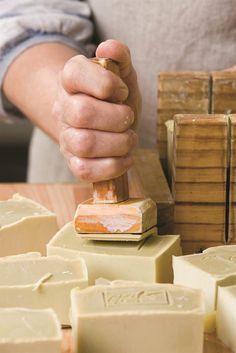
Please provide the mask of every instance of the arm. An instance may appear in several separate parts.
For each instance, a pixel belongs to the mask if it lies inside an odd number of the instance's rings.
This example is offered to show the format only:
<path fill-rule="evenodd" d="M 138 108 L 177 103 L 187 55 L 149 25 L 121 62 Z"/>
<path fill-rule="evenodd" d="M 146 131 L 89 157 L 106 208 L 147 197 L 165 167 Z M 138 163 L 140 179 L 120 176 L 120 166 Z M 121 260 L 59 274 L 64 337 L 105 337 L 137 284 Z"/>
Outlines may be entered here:
<path fill-rule="evenodd" d="M 59 141 L 59 134 L 57 121 L 52 114 L 53 105 L 56 98 L 58 87 L 58 78 L 59 74 L 68 59 L 79 53 L 77 50 L 63 44 L 55 43 L 43 43 L 34 46 L 25 51 L 14 60 L 7 72 L 3 84 L 3 90 L 8 99 L 36 125 L 40 127 L 46 133 L 57 142 Z"/>
<path fill-rule="evenodd" d="M 85 2 L 66 0 L 37 1 L 36 5 L 27 0 L 2 0 L 0 12 L 0 29 L 4 35 L 0 40 L 0 76 L 2 87 L 0 98 L 4 97 L 3 92 L 9 101 L 55 140 L 59 143 L 61 149 L 73 173 L 78 177 L 93 181 L 112 178 L 122 174 L 130 165 L 132 161 L 127 155 L 130 150 L 137 142 L 137 136 L 130 128 L 138 109 L 139 95 L 135 71 L 132 66 L 129 52 L 126 46 L 118 42 L 110 41 L 100 45 L 97 50 L 97 55 L 101 57 L 109 57 L 115 60 L 120 64 L 122 79 L 119 78 L 94 64 L 84 56 L 76 54 L 81 53 L 88 55 L 92 32 L 92 26 L 89 20 L 90 11 Z M 0 116 L 6 114 L 0 105 Z M 117 104 L 125 101 L 123 105 Z"/>

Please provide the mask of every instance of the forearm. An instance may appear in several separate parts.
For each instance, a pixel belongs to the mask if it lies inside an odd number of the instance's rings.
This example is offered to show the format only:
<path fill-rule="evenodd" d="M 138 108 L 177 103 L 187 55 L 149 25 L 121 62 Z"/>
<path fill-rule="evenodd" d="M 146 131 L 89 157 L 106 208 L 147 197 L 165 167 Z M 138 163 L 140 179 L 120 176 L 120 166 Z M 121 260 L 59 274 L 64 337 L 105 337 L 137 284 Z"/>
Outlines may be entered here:
<path fill-rule="evenodd" d="M 73 56 L 79 54 L 76 50 L 63 44 L 53 43 L 46 43 L 33 46 L 25 51 L 19 56 L 14 61 L 10 66 L 5 76 L 3 87 L 4 92 L 7 98 L 25 114 L 32 122 L 43 130 L 56 141 L 58 141 L 58 132 L 57 123 L 52 114 L 52 107 L 56 97 L 58 80 L 58 74 L 63 67 L 67 60 Z"/>

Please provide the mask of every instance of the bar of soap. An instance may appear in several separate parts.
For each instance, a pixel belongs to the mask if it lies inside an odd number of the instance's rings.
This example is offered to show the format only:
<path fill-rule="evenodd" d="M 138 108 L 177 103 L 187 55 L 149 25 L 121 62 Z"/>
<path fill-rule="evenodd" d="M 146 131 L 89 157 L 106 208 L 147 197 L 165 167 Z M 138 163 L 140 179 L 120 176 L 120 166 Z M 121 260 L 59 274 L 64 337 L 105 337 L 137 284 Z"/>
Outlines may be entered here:
<path fill-rule="evenodd" d="M 72 330 L 75 353 L 142 353 L 146 352 L 151 353 L 203 353 L 203 328 L 204 302 L 201 291 L 167 284 L 154 284 L 132 283 L 127 284 L 101 285 L 92 286 L 80 291 L 73 289 L 71 293 L 71 304 Z"/>
<path fill-rule="evenodd" d="M 200 254 L 196 254 L 176 257 L 173 257 L 174 283 L 180 285 L 182 285 L 203 290 L 205 297 L 206 313 L 208 315 L 216 310 L 217 306 L 217 294 L 218 286 L 226 286 L 236 284 L 236 245 L 224 246 L 214 247 L 207 249 Z M 213 319 L 212 324 L 215 324 Z"/>
<path fill-rule="evenodd" d="M 74 220 L 76 231 L 80 233 L 142 233 L 157 225 L 157 207 L 155 202 L 149 198 L 145 199 L 130 199 L 126 201 L 115 204 L 97 204 L 93 203 L 93 198 L 78 205 Z"/>
<path fill-rule="evenodd" d="M 209 73 L 206 72 L 182 71 L 176 72 L 162 72 L 159 74 L 158 91 L 157 116 L 158 114 L 157 135 L 157 141 L 161 160 L 166 159 L 167 155 L 167 131 L 164 126 L 165 122 L 172 119 L 175 114 L 182 113 L 202 114 L 208 113 L 209 103 L 210 77 Z"/>
<path fill-rule="evenodd" d="M 19 308 L 9 308 L 5 309 L 0 309 L 0 352 L 5 353 L 61 353 L 62 335 L 59 322 L 55 312 L 51 309 L 36 310 Z"/>
<path fill-rule="evenodd" d="M 102 277 L 111 280 L 119 279 L 130 280 L 135 280 L 147 282 L 172 282 L 173 278 L 172 261 L 172 255 L 181 255 L 180 236 L 176 235 L 157 236 L 157 235 L 150 236 L 139 243 L 135 242 L 118 242 L 96 241 L 81 239 L 75 231 L 72 223 L 68 223 L 52 239 L 47 246 L 47 255 L 55 255 L 64 256 L 68 258 L 74 258 L 78 256 L 83 257 L 87 265 L 90 284 L 94 284 L 97 278 Z"/>
<path fill-rule="evenodd" d="M 236 73 L 233 71 L 218 71 L 211 73 L 212 77 L 212 111 L 215 113 L 220 113 L 224 114 L 231 113 L 236 113 L 236 104 L 235 100 L 236 88 Z"/>
<path fill-rule="evenodd" d="M 236 352 L 236 337 L 235 333 L 236 321 L 236 284 L 235 286 L 223 287 L 219 287 L 218 291 L 217 310 L 216 321 L 217 335 L 220 340 L 234 352 Z"/>
<path fill-rule="evenodd" d="M 65 325 L 69 324 L 70 290 L 75 287 L 83 288 L 87 286 L 87 269 L 84 261 L 81 257 L 72 260 L 63 258 L 58 256 L 53 256 L 49 258 L 45 257 L 18 257 L 14 256 L 13 258 L 7 257 L 6 259 L 2 258 L 0 262 L 0 307 L 23 307 L 35 309 L 41 309 L 50 307 L 55 310 L 61 323 Z"/>
<path fill-rule="evenodd" d="M 0 256 L 7 256 L 27 252 L 38 251 L 45 255 L 46 244 L 58 229 L 56 218 L 56 215 L 41 205 L 27 198 L 23 197 L 16 193 L 12 198 L 5 201 L 0 201 Z"/>

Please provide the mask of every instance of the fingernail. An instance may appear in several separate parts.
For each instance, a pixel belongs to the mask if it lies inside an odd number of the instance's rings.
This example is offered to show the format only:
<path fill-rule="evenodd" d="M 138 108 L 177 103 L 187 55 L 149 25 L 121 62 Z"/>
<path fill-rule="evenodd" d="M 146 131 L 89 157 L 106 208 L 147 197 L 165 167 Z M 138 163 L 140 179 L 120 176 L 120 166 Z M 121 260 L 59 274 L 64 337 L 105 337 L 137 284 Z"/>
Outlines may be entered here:
<path fill-rule="evenodd" d="M 133 163 L 133 157 L 132 156 L 128 156 L 124 159 L 123 164 L 124 162 L 124 167 L 127 168 L 131 167 Z"/>

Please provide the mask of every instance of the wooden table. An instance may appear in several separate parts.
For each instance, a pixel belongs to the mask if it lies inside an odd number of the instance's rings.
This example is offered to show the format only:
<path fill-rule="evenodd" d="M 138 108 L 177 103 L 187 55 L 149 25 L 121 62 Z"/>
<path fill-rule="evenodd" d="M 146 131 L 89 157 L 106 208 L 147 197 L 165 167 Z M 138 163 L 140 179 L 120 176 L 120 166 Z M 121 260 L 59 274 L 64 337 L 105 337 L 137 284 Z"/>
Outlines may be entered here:
<path fill-rule="evenodd" d="M 86 184 L 81 185 L 63 184 L 51 184 L 53 185 L 46 184 L 42 185 L 34 184 L 0 184 L 0 200 L 6 199 L 12 196 L 12 194 L 18 192 L 23 195 L 31 198 L 36 201 L 41 203 L 45 206 L 53 211 L 57 214 L 59 226 L 61 226 L 72 219 L 77 203 L 86 199 L 91 194 L 91 190 L 90 186 Z M 220 341 L 216 339 L 214 335 L 205 335 L 205 342 L 204 353 L 231 353 L 231 351 L 224 346 Z M 64 339 L 63 344 L 62 353 L 72 353 L 71 342 L 71 330 L 63 330 Z"/>

